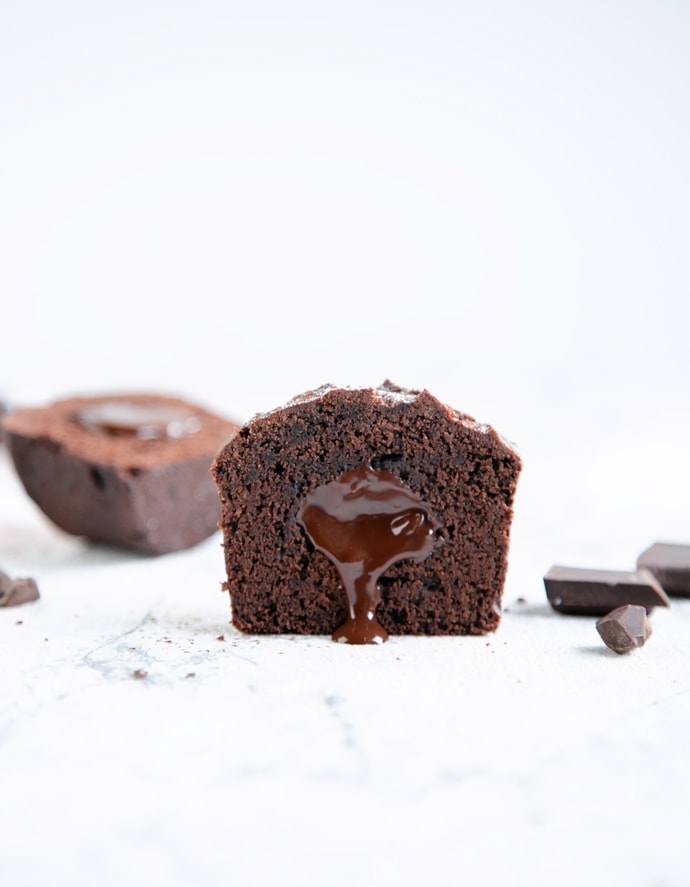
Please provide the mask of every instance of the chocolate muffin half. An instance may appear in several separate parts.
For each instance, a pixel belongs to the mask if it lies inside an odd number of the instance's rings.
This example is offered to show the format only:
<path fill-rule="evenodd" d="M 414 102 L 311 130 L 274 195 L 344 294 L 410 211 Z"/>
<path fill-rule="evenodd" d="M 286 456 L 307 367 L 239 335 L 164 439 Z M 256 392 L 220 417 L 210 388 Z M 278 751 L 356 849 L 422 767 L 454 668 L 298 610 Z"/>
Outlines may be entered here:
<path fill-rule="evenodd" d="M 5 436 L 16 470 L 28 494 L 54 523 L 67 532 L 96 541 L 154 554 L 189 548 L 215 532 L 220 514 L 217 490 L 208 470 L 216 453 L 236 428 L 235 424 L 179 398 L 150 394 L 121 394 L 64 399 L 44 408 L 22 408 L 2 420 Z"/>
<path fill-rule="evenodd" d="M 381 641 L 392 634 L 480 634 L 494 630 L 499 622 L 506 569 L 513 500 L 521 465 L 518 453 L 491 428 L 443 404 L 426 391 L 403 390 L 387 382 L 379 388 L 355 390 L 326 386 L 298 397 L 284 407 L 253 418 L 223 447 L 211 469 L 220 490 L 226 571 L 234 625 L 243 631 L 261 633 L 334 633 L 335 639 L 358 643 Z"/>

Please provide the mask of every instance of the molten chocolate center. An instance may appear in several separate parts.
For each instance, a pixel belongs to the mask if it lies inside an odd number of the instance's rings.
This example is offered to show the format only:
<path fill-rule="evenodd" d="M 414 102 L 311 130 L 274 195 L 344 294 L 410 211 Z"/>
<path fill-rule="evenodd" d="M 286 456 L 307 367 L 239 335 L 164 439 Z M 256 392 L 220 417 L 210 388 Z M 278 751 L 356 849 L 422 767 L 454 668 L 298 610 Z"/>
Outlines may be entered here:
<path fill-rule="evenodd" d="M 89 431 L 117 437 L 131 437 L 150 440 L 181 439 L 197 432 L 201 425 L 199 418 L 191 413 L 185 407 L 163 404 L 141 404 L 131 401 L 107 401 L 85 408 L 77 413 L 75 417 L 76 421 Z"/>
<path fill-rule="evenodd" d="M 382 573 L 395 562 L 405 559 L 423 560 L 433 551 L 435 531 L 439 525 L 427 506 L 417 494 L 407 488 L 390 472 L 364 466 L 345 473 L 335 481 L 318 487 L 306 496 L 297 518 L 316 548 L 323 552 L 336 566 L 344 586 L 349 606 L 349 619 L 333 634 L 333 639 L 355 644 L 378 643 L 387 640 L 387 633 L 376 617 L 376 609 L 381 598 L 377 582 Z"/>

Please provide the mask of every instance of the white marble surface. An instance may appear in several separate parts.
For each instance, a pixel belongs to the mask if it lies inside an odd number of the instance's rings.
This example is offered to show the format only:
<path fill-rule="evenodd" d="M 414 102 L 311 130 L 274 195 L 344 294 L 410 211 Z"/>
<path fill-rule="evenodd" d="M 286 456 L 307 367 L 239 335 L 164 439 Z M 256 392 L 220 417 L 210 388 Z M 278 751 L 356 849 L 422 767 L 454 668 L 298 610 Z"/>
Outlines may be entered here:
<path fill-rule="evenodd" d="M 528 538 L 544 533 L 550 518 L 541 511 L 535 472 L 527 471 L 518 510 L 504 617 L 497 634 L 484 638 L 394 638 L 381 648 L 348 648 L 321 637 L 244 637 L 229 626 L 228 601 L 220 590 L 222 555 L 217 535 L 192 551 L 150 559 L 89 546 L 54 529 L 23 494 L 6 457 L 0 460 L 0 561 L 11 575 L 35 575 L 41 588 L 40 602 L 0 611 L 0 773 L 0 877 L 6 885 L 236 884 L 479 883 L 682 885 L 690 878 L 687 832 L 690 789 L 690 601 L 674 600 L 672 610 L 653 613 L 653 635 L 645 648 L 620 657 L 603 646 L 591 620 L 553 614 L 545 600 L 540 574 L 550 565 Z"/>

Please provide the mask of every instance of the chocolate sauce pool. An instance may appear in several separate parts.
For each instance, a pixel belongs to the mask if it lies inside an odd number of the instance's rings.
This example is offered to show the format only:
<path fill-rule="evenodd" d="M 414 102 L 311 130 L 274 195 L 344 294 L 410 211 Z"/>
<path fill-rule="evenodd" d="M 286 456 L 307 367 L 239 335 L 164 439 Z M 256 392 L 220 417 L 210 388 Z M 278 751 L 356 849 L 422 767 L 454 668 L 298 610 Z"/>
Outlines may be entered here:
<path fill-rule="evenodd" d="M 180 439 L 196 433 L 200 427 L 200 420 L 184 407 L 165 404 L 143 404 L 122 400 L 120 401 L 107 401 L 85 408 L 77 413 L 75 417 L 76 421 L 89 431 L 120 437 L 132 437 L 151 440 Z"/>
<path fill-rule="evenodd" d="M 432 552 L 438 523 L 428 507 L 416 493 L 406 487 L 390 472 L 364 466 L 345 473 L 335 481 L 318 487 L 305 497 L 297 519 L 317 549 L 323 552 L 336 566 L 344 586 L 349 606 L 349 619 L 333 633 L 333 640 L 354 644 L 379 643 L 388 639 L 387 633 L 376 617 L 376 609 L 381 598 L 377 583 L 383 572 L 395 562 L 405 559 L 423 560 Z"/>

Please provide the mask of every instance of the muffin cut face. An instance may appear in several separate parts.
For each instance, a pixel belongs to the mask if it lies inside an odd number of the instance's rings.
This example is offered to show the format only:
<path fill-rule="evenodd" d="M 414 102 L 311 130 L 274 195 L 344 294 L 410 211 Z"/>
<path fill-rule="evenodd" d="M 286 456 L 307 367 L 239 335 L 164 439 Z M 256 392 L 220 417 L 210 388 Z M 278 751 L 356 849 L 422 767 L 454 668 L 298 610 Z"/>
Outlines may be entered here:
<path fill-rule="evenodd" d="M 353 390 L 328 386 L 296 398 L 286 406 L 251 420 L 219 453 L 212 469 L 220 491 L 227 581 L 235 627 L 247 632 L 332 634 L 353 619 L 352 604 L 334 560 L 310 533 L 304 511 L 319 489 L 336 483 L 350 472 L 388 473 L 412 503 L 422 503 L 432 531 L 428 544 L 409 557 L 388 560 L 376 577 L 377 604 L 373 615 L 385 632 L 396 634 L 481 634 L 497 628 L 506 569 L 513 498 L 521 464 L 518 454 L 490 428 L 440 403 L 426 391 L 410 391 L 385 383 L 380 388 Z"/>

